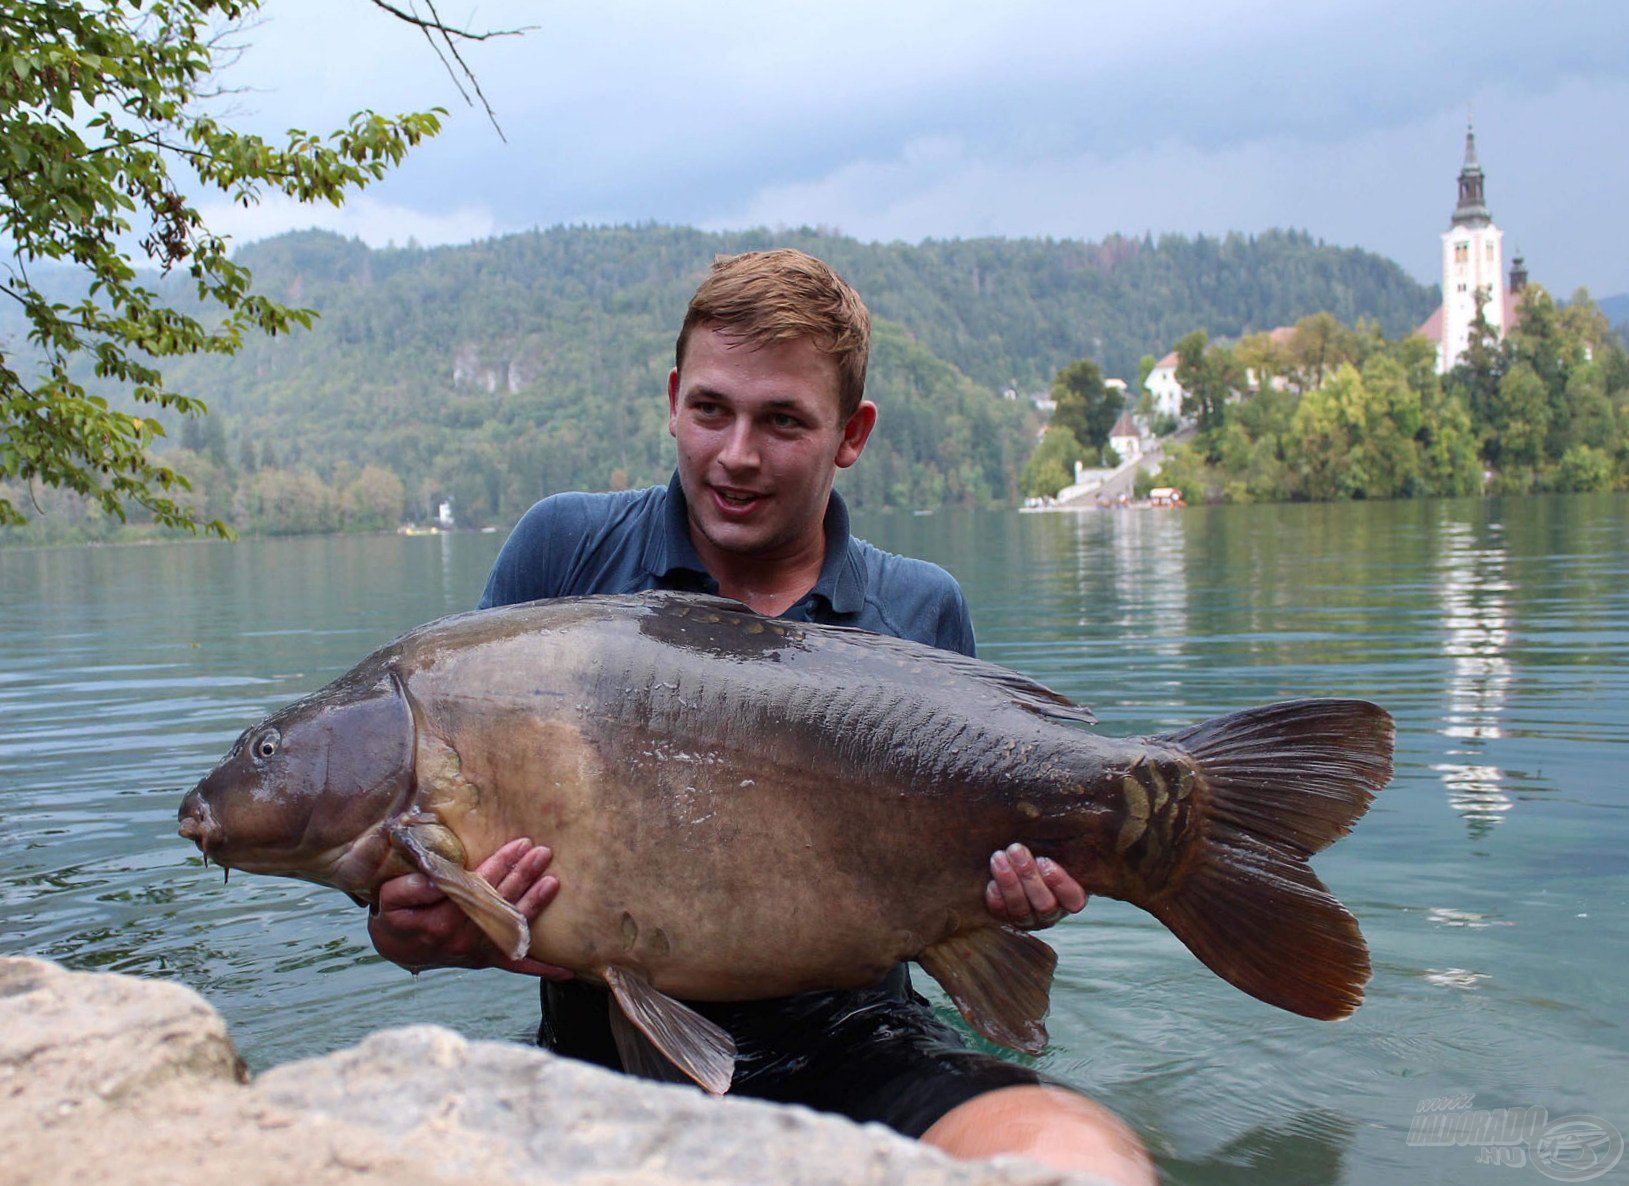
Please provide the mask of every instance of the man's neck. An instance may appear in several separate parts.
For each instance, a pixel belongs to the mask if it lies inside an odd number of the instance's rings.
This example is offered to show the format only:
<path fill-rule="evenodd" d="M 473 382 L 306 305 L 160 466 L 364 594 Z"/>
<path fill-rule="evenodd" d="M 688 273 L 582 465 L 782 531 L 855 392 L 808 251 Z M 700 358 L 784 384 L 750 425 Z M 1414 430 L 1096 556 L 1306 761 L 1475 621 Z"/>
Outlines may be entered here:
<path fill-rule="evenodd" d="M 826 537 L 823 523 L 813 537 L 784 554 L 771 557 L 742 555 L 724 551 L 716 547 L 691 526 L 690 534 L 698 555 L 718 585 L 720 595 L 741 601 L 757 612 L 770 616 L 780 615 L 802 598 L 817 584 L 824 565 Z"/>

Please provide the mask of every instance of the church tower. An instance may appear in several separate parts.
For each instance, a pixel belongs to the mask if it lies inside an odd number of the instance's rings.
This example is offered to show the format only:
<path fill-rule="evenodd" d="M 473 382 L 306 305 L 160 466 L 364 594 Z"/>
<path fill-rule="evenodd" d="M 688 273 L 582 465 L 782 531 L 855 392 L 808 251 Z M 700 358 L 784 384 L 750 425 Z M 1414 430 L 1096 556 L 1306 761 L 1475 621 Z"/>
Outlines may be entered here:
<path fill-rule="evenodd" d="M 1448 230 L 1442 236 L 1443 261 L 1441 334 L 1438 349 L 1438 370 L 1443 373 L 1452 368 L 1466 349 L 1479 298 L 1483 302 L 1483 315 L 1500 339 L 1506 332 L 1501 230 L 1493 223 L 1485 202 L 1483 173 L 1477 157 L 1473 128 L 1467 127 L 1464 164 L 1458 178 L 1458 201 Z"/>

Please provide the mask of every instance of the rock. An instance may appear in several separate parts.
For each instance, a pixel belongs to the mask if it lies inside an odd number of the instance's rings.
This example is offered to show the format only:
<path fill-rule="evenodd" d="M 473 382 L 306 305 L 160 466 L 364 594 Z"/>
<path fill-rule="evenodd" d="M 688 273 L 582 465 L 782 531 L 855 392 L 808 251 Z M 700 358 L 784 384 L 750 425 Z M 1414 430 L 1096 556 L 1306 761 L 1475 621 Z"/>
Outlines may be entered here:
<path fill-rule="evenodd" d="M 221 1017 L 195 993 L 179 985 L 112 975 L 71 973 L 53 964 L 29 959 L 0 959 L 0 1097 L 33 1110 L 36 1120 L 43 1125 L 91 1100 L 116 1103 L 173 1080 L 242 1082 L 247 1077 Z"/>
<path fill-rule="evenodd" d="M 40 960 L 0 959 L 0 1097 L 8 1123 L 0 1126 L 0 1161 L 6 1181 L 69 1184 L 109 1178 L 136 1186 L 271 1183 L 519 1186 L 701 1186 L 759 1185 L 1050 1186 L 1085 1182 L 1021 1161 L 961 1163 L 879 1127 L 754 1100 L 709 1099 L 691 1088 L 638 1081 L 528 1047 L 466 1040 L 445 1028 L 415 1027 L 381 1032 L 348 1050 L 275 1068 L 249 1084 L 222 1019 L 199 996 L 178 985 L 106 974 L 72 973 Z"/>

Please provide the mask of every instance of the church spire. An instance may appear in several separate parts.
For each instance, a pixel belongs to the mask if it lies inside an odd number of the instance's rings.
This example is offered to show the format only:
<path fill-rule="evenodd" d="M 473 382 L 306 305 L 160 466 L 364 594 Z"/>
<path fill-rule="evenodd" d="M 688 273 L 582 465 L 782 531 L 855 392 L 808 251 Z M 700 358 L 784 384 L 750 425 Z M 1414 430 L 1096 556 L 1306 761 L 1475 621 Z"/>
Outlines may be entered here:
<path fill-rule="evenodd" d="M 1458 180 L 1458 203 L 1452 215 L 1451 226 L 1484 226 L 1491 222 L 1491 216 L 1485 205 L 1484 192 L 1484 177 L 1475 148 L 1474 129 L 1468 121 L 1464 162 Z"/>

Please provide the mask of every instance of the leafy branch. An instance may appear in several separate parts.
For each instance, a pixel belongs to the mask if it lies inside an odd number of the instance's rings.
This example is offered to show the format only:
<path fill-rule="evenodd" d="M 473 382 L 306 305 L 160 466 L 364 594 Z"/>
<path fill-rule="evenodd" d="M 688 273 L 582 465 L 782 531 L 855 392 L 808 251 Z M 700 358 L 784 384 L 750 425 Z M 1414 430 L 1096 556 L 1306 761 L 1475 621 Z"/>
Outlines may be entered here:
<path fill-rule="evenodd" d="M 326 136 L 293 129 L 277 141 L 239 131 L 197 108 L 200 101 L 226 93 L 213 79 L 241 48 L 222 36 L 220 25 L 240 29 L 262 0 L 0 0 L 0 238 L 12 247 L 0 290 L 21 307 L 38 360 L 31 372 L 0 342 L 0 480 L 70 489 L 123 521 L 131 507 L 142 507 L 161 525 L 195 529 L 200 525 L 173 494 L 190 488 L 185 477 L 148 455 L 164 431 L 158 412 L 201 416 L 203 402 L 167 387 L 160 365 L 166 357 L 236 353 L 249 331 L 275 335 L 310 325 L 315 313 L 255 294 L 248 271 L 230 259 L 226 240 L 210 231 L 184 182 L 220 192 L 246 207 L 275 192 L 300 202 L 341 204 L 347 195 L 378 180 L 441 127 L 442 109 L 391 116 L 364 110 Z M 470 85 L 476 85 L 456 43 L 521 32 L 478 33 L 446 25 L 431 5 L 429 19 L 378 0 L 375 5 L 443 40 Z M 84 294 L 72 303 L 52 299 L 30 276 L 29 265 L 40 260 L 70 265 L 87 280 Z M 196 303 L 181 307 L 141 281 L 127 244 L 135 234 L 142 253 L 166 274 L 182 274 Z M 125 389 L 135 410 L 122 410 L 86 388 L 83 359 L 96 380 Z M 27 521 L 14 501 L 0 493 L 0 526 Z M 202 525 L 217 535 L 231 534 L 222 522 Z"/>

